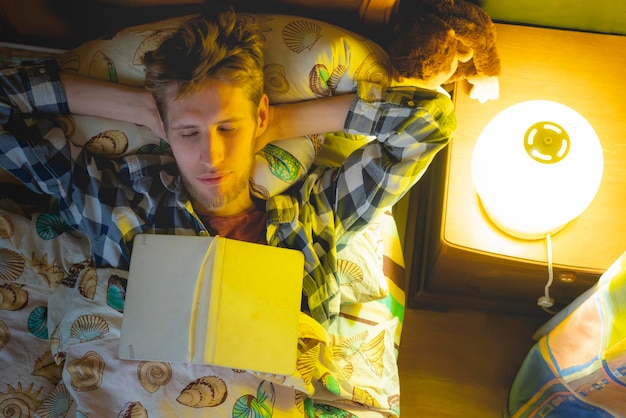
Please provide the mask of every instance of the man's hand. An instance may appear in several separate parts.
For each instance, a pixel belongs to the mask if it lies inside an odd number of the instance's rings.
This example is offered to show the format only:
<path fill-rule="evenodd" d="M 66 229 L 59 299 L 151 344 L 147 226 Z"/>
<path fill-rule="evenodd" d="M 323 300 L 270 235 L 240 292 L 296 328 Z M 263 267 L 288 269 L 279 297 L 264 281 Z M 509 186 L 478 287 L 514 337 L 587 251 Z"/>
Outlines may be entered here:
<path fill-rule="evenodd" d="M 100 117 L 128 122 L 146 126 L 161 138 L 165 138 L 165 131 L 154 99 L 151 93 L 144 89 L 63 72 L 59 75 L 67 97 L 70 113 Z"/>

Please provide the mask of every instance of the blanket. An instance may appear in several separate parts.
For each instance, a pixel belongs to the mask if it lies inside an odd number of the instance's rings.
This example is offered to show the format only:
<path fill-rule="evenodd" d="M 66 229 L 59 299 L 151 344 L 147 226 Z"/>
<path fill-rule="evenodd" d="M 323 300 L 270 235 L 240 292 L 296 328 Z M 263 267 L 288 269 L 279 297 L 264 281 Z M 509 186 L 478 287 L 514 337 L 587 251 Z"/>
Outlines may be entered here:
<path fill-rule="evenodd" d="M 533 346 L 523 362 L 510 389 L 504 413 L 505 417 L 562 417 L 567 418 L 586 417 L 626 417 L 626 326 L 626 251 L 614 262 L 593 287 L 579 297 L 542 327 L 536 334 L 537 343 Z"/>
<path fill-rule="evenodd" d="M 377 249 L 378 260 L 386 278 L 380 285 L 385 288 L 385 297 L 376 301 L 344 304 L 340 318 L 327 330 L 302 313 L 299 327 L 297 372 L 290 376 L 277 376 L 210 366 L 126 361 L 117 357 L 127 271 L 94 268 L 89 256 L 89 242 L 79 233 L 66 227 L 53 212 L 27 213 L 14 200 L 5 198 L 0 209 L 0 382 L 0 409 L 5 416 L 142 416 L 193 416 L 208 413 L 215 417 L 264 416 L 268 417 L 295 416 L 394 416 L 399 413 L 399 387 L 397 361 L 404 307 L 403 262 L 392 215 L 389 211 L 365 233 Z M 343 256 L 339 262 L 347 266 L 345 286 L 358 275 L 358 265 Z M 371 248 L 354 248 L 360 253 Z"/>

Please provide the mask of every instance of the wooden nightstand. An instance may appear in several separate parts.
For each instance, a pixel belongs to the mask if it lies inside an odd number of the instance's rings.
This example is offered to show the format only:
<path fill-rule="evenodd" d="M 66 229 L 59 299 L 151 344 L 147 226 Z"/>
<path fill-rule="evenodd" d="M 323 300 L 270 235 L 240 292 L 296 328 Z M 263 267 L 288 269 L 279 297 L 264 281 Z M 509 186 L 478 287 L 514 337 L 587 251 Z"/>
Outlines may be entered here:
<path fill-rule="evenodd" d="M 550 293 L 556 302 L 555 308 L 565 305 L 593 284 L 602 272 L 626 250 L 626 106 L 624 83 L 626 37 L 503 24 L 497 24 L 498 47 L 503 66 L 500 81 L 500 99 L 482 104 L 469 98 L 467 85 L 459 84 L 455 90 L 458 129 L 451 143 L 437 158 L 410 198 L 405 243 L 405 251 L 409 276 L 408 302 L 410 306 L 441 308 L 463 306 L 512 311 L 534 312 L 540 309 L 535 302 L 543 293 L 548 277 L 546 240 L 527 241 L 511 237 L 494 226 L 483 211 L 471 180 L 470 162 L 474 144 L 485 125 L 503 109 L 521 101 L 543 99 L 562 103 L 582 114 L 593 126 L 601 141 L 604 155 L 604 171 L 602 183 L 594 200 L 585 212 L 552 237 L 554 280 Z"/>

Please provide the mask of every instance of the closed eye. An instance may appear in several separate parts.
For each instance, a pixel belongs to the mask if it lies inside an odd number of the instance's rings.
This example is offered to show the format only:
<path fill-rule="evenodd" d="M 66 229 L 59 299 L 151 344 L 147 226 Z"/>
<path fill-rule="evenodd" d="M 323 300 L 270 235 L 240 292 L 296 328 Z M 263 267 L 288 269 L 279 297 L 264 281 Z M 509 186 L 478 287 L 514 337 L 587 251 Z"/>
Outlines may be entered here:
<path fill-rule="evenodd" d="M 183 132 L 181 133 L 181 137 L 185 139 L 190 139 L 198 136 L 199 134 L 198 130 L 193 132 Z"/>
<path fill-rule="evenodd" d="M 223 125 L 218 127 L 218 130 L 223 133 L 231 133 L 235 131 L 236 129 L 236 127 L 231 125 Z"/>

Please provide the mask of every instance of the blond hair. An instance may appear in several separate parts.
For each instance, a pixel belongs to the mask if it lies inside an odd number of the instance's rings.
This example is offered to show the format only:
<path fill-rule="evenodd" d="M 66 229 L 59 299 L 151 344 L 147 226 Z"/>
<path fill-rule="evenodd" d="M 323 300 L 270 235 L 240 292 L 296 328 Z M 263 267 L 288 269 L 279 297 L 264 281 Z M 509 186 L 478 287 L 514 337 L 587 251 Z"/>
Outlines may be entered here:
<path fill-rule="evenodd" d="M 162 120 L 167 123 L 166 99 L 174 88 L 175 98 L 180 98 L 198 91 L 206 80 L 215 79 L 225 83 L 244 88 L 247 92 L 249 99 L 256 105 L 260 102 L 263 92 L 263 40 L 256 26 L 248 21 L 238 19 L 233 9 L 228 7 L 211 14 L 199 14 L 187 20 L 155 50 L 147 52 L 143 58 L 146 74 L 145 86 L 154 95 Z"/>

